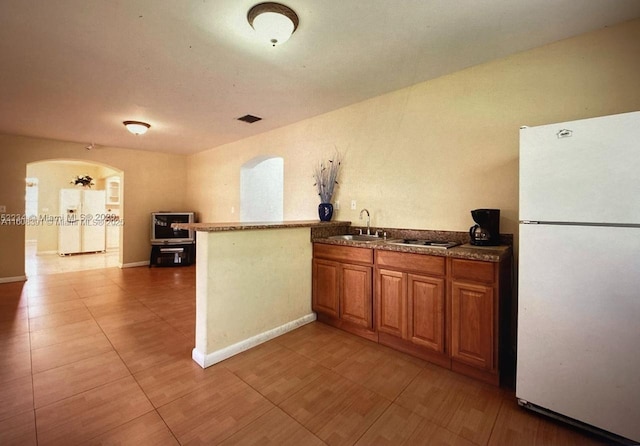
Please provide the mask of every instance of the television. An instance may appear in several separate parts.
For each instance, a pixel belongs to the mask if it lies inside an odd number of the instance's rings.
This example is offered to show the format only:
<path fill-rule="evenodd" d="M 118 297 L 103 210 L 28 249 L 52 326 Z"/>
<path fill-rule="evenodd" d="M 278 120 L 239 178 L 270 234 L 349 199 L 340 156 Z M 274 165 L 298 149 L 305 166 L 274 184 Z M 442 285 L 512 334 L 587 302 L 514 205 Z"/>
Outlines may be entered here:
<path fill-rule="evenodd" d="M 182 244 L 195 243 L 195 231 L 186 229 L 176 229 L 171 226 L 175 223 L 195 223 L 195 214 L 192 212 L 153 212 L 151 215 L 151 245 Z"/>

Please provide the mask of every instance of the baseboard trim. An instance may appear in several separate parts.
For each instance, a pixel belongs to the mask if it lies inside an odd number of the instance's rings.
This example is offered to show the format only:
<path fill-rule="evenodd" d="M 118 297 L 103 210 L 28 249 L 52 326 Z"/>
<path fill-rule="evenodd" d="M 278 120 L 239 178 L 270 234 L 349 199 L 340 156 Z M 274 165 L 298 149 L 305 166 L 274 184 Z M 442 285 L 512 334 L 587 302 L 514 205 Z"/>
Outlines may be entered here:
<path fill-rule="evenodd" d="M 0 283 L 5 283 L 18 282 L 25 281 L 27 280 L 27 276 L 24 275 L 22 276 L 6 277 L 0 278 Z"/>
<path fill-rule="evenodd" d="M 129 263 L 125 263 L 121 264 L 120 268 L 129 268 L 134 267 L 147 266 L 149 265 L 149 261 L 148 260 L 146 261 L 135 262 Z"/>
<path fill-rule="evenodd" d="M 204 353 L 198 351 L 194 348 L 192 352 L 192 359 L 203 368 L 206 368 L 240 353 L 284 334 L 316 320 L 316 313 L 311 313 L 303 317 L 249 338 L 232 345 L 205 355 Z"/>

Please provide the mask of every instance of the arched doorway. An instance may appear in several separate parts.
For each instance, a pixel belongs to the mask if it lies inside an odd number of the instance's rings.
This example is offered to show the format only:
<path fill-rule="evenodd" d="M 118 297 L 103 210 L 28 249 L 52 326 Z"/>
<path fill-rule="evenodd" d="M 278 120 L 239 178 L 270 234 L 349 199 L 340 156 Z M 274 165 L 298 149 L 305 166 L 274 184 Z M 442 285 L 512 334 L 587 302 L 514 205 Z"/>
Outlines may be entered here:
<path fill-rule="evenodd" d="M 90 162 L 66 159 L 55 159 L 28 163 L 26 169 L 26 181 L 25 207 L 27 211 L 29 224 L 25 227 L 25 273 L 29 276 L 118 266 L 122 264 L 121 241 L 122 236 L 120 222 L 123 218 L 123 210 L 121 205 L 123 172 L 110 166 Z M 98 234 L 98 241 L 87 249 L 96 250 L 91 253 L 60 256 L 68 250 L 61 248 L 60 243 L 68 243 L 68 233 L 73 232 L 72 225 L 65 225 L 71 214 L 67 215 L 62 210 L 63 205 L 67 207 L 67 212 L 75 212 L 75 205 L 61 202 L 62 190 L 68 191 L 81 186 L 76 184 L 76 179 L 86 177 L 91 179 L 92 184 L 87 193 L 102 195 L 104 202 L 98 201 L 98 207 L 89 208 L 89 214 L 77 215 L 77 219 L 82 221 L 85 226 L 92 225 L 88 230 Z M 38 192 L 32 191 L 35 186 Z"/>

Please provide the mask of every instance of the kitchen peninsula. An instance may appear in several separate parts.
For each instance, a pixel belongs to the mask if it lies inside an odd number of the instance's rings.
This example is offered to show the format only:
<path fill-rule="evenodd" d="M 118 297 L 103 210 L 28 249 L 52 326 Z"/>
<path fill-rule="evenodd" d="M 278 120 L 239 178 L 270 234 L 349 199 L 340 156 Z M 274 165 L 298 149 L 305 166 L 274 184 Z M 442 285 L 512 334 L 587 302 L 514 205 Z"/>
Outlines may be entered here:
<path fill-rule="evenodd" d="M 196 339 L 192 357 L 201 367 L 207 367 L 316 319 L 311 307 L 312 255 L 311 229 L 327 235 L 345 232 L 350 222 L 291 221 L 283 222 L 214 223 L 175 224 L 176 228 L 197 230 L 196 269 Z"/>
<path fill-rule="evenodd" d="M 501 235 L 501 246 L 472 246 L 467 232 L 377 228 L 374 235 L 358 235 L 371 228 L 351 227 L 349 222 L 296 221 L 272 223 L 220 223 L 178 224 L 173 226 L 197 230 L 196 283 L 196 342 L 192 358 L 204 368 L 317 319 L 322 322 L 494 385 L 500 385 L 500 374 L 509 345 L 509 336 L 512 241 L 511 235 Z"/>

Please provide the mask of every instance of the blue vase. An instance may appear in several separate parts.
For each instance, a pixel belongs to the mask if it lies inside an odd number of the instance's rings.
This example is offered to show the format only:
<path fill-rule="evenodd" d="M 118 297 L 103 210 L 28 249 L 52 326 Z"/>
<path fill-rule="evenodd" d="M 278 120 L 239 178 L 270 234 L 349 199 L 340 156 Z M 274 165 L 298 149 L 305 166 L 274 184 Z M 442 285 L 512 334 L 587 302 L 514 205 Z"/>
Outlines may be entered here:
<path fill-rule="evenodd" d="M 330 221 L 332 217 L 333 213 L 333 205 L 330 203 L 321 203 L 318 207 L 319 217 L 321 221 Z"/>

